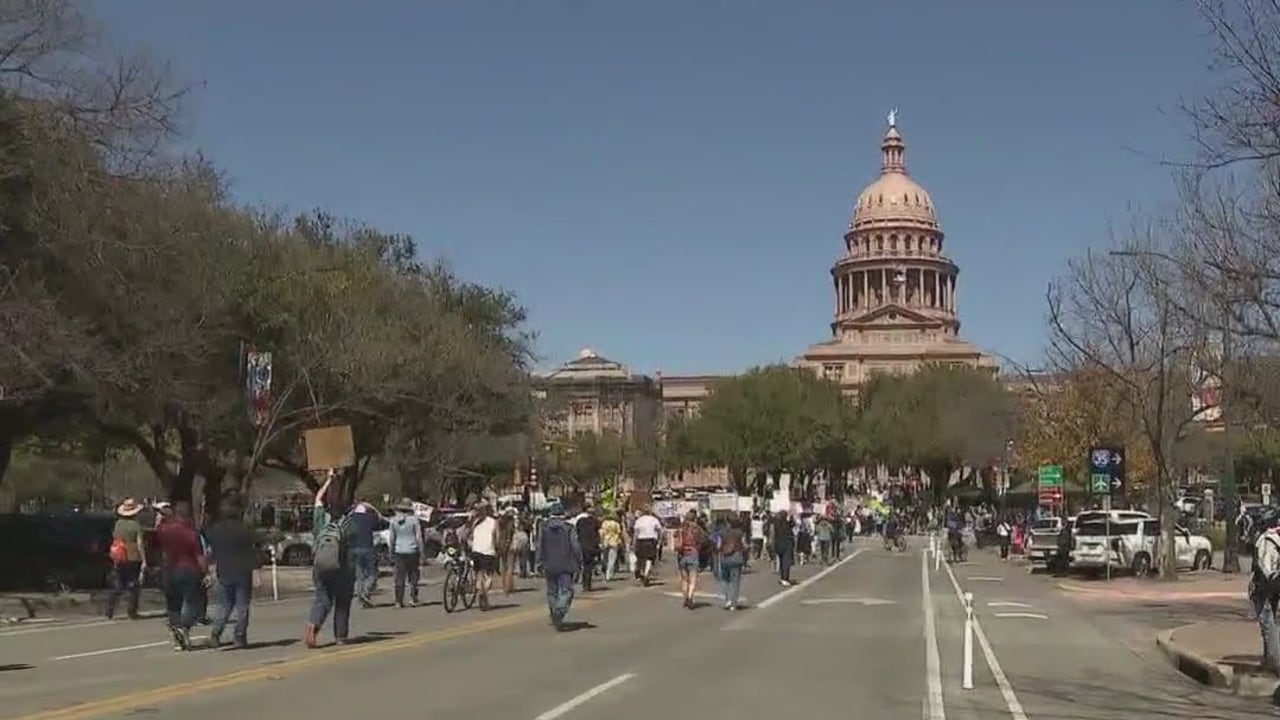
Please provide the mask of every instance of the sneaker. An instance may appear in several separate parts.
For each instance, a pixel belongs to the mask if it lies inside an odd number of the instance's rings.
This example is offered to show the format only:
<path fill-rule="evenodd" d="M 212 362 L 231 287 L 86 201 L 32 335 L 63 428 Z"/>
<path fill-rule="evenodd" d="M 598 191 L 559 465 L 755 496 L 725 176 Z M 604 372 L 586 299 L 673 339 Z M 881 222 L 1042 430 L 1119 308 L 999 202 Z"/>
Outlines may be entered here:
<path fill-rule="evenodd" d="M 173 651 L 185 651 L 189 649 L 189 636 L 186 630 L 179 627 L 170 627 L 169 629 L 173 645 Z"/>

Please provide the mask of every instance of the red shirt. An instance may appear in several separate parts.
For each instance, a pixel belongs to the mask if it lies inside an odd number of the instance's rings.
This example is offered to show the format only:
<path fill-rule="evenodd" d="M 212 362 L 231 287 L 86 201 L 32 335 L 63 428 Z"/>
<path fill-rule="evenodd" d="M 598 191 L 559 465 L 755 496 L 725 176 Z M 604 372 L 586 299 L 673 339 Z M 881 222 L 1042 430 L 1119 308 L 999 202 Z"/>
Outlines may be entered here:
<path fill-rule="evenodd" d="M 163 554 L 163 562 L 166 569 L 184 568 L 198 571 L 202 566 L 203 550 L 199 536 L 192 526 L 176 520 L 165 520 L 156 530 L 156 537 Z"/>

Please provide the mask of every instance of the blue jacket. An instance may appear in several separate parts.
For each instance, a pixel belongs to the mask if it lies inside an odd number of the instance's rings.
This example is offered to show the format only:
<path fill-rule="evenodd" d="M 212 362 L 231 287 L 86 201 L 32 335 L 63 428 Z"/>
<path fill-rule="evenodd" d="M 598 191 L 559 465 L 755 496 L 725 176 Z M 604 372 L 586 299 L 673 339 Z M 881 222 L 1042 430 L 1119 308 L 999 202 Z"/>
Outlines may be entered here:
<path fill-rule="evenodd" d="M 582 551 L 573 528 L 561 517 L 552 517 L 543 527 L 539 539 L 538 558 L 547 576 L 576 573 L 579 569 L 582 561 Z"/>

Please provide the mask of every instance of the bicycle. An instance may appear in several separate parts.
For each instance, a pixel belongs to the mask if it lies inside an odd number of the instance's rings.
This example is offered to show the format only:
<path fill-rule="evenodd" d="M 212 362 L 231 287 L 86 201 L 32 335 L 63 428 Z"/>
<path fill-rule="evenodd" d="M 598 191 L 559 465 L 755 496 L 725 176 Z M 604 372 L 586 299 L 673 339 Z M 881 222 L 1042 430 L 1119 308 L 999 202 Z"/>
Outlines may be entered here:
<path fill-rule="evenodd" d="M 451 547 L 446 550 L 446 570 L 442 588 L 442 604 L 447 613 L 455 612 L 460 605 L 465 609 L 470 609 L 477 602 L 478 590 L 474 568 L 469 556 L 464 555 L 457 547 Z"/>

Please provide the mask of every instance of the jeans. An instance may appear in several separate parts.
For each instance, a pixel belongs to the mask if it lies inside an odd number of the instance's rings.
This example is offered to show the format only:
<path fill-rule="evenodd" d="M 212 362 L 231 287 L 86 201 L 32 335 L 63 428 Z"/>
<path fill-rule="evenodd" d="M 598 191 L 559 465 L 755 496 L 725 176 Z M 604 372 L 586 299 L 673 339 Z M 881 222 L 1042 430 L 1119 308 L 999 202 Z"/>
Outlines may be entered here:
<path fill-rule="evenodd" d="M 313 578 L 315 592 L 310 613 L 310 624 L 318 630 L 324 625 L 331 611 L 333 615 L 333 632 L 335 640 L 344 640 L 348 637 L 351 607 L 355 588 L 355 575 L 351 569 L 342 569 L 315 574 Z"/>
<path fill-rule="evenodd" d="M 220 578 L 217 587 L 217 613 L 212 619 L 211 635 L 215 637 L 220 637 L 233 614 L 235 621 L 233 636 L 236 643 L 243 644 L 247 641 L 247 634 L 252 594 L 252 576 L 244 576 L 233 578 Z"/>
<path fill-rule="evenodd" d="M 818 540 L 820 560 L 825 564 L 830 561 L 830 552 L 831 544 L 830 540 Z"/>
<path fill-rule="evenodd" d="M 736 553 L 731 555 L 720 558 L 718 565 L 718 573 L 722 594 L 726 607 L 737 607 L 740 591 L 740 585 L 744 561 L 743 554 Z"/>
<path fill-rule="evenodd" d="M 548 574 L 545 578 L 548 607 L 552 621 L 557 624 L 562 623 L 569 610 L 574 598 L 573 573 L 559 573 L 557 574 Z"/>
<path fill-rule="evenodd" d="M 620 548 L 616 546 L 612 546 L 605 549 L 605 569 L 604 574 L 606 582 L 612 582 L 615 571 L 618 565 Z"/>
<path fill-rule="evenodd" d="M 1280 674 L 1280 631 L 1277 627 L 1277 598 L 1271 598 L 1255 593 L 1249 596 L 1258 621 L 1263 641 L 1263 667 L 1273 673 Z"/>
<path fill-rule="evenodd" d="M 114 616 L 121 595 L 127 594 L 126 612 L 129 618 L 136 618 L 138 613 L 141 585 L 141 561 L 127 561 L 115 567 L 112 576 L 112 586 L 105 608 L 105 616 L 109 619 Z"/>
<path fill-rule="evenodd" d="M 794 549 L 791 547 L 778 547 L 776 550 L 778 561 L 778 571 L 780 580 L 790 582 L 791 580 L 791 572 L 794 561 Z"/>
<path fill-rule="evenodd" d="M 166 568 L 164 592 L 166 603 L 168 625 L 172 628 L 190 630 L 195 624 L 201 610 L 202 600 L 201 576 L 199 571 L 193 568 Z"/>
<path fill-rule="evenodd" d="M 394 599 L 397 604 L 404 604 L 406 583 L 408 587 L 410 601 L 415 604 L 418 602 L 418 588 L 420 577 L 420 556 L 418 552 L 410 553 L 397 553 L 393 556 L 394 564 Z"/>
<path fill-rule="evenodd" d="M 355 572 L 355 593 L 363 602 L 368 602 L 374 589 L 378 574 L 375 554 L 372 548 L 354 548 L 349 551 L 351 563 Z"/>

